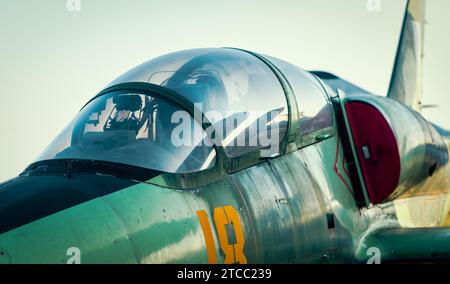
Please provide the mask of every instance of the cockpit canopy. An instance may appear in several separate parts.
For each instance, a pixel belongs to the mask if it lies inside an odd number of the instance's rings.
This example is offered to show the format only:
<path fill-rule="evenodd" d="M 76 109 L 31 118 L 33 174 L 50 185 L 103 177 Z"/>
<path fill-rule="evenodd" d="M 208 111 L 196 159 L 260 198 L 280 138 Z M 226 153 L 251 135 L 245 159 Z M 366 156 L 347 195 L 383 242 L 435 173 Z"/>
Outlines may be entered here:
<path fill-rule="evenodd" d="M 99 96 L 89 103 L 44 152 L 38 160 L 63 159 L 95 160 L 129 165 L 172 173 L 184 173 L 200 171 L 214 166 L 216 159 L 216 153 L 202 126 L 177 105 L 156 95 L 149 93 L 132 93 L 125 91 L 118 91 Z M 183 144 L 172 135 L 175 129 L 170 119 L 179 113 L 183 114 L 184 124 L 189 128 L 184 132 L 191 132 L 191 140 Z"/>
<path fill-rule="evenodd" d="M 161 56 L 145 63 L 127 72 L 111 83 L 109 87 L 130 83 L 145 83 L 149 86 L 160 86 L 187 101 L 190 106 L 177 105 L 175 98 L 163 97 L 151 92 L 137 92 L 130 90 L 114 91 L 102 93 L 86 105 L 74 120 L 38 159 L 87 159 L 113 162 L 174 173 L 194 172 L 213 167 L 216 161 L 216 152 L 214 145 L 222 147 L 228 159 L 259 151 L 260 157 L 271 157 L 280 154 L 280 146 L 288 130 L 288 108 L 285 91 L 279 79 L 268 64 L 253 54 L 235 49 L 224 48 L 222 49 L 198 49 L 183 51 Z M 186 111 L 191 107 L 200 111 L 199 116 Z M 206 130 L 203 115 L 209 124 Z"/>
<path fill-rule="evenodd" d="M 198 49 L 178 52 L 162 56 L 147 62 L 131 70 L 114 81 L 111 85 L 130 82 L 145 82 L 162 86 L 178 93 L 197 106 L 213 125 L 217 136 L 214 142 L 223 146 L 227 155 L 233 158 L 261 148 L 267 148 L 270 142 L 271 146 L 263 155 L 272 156 L 279 153 L 279 143 L 284 137 L 287 131 L 288 109 L 284 91 L 278 79 L 271 69 L 262 61 L 251 54 L 240 50 L 225 48 L 221 49 Z"/>

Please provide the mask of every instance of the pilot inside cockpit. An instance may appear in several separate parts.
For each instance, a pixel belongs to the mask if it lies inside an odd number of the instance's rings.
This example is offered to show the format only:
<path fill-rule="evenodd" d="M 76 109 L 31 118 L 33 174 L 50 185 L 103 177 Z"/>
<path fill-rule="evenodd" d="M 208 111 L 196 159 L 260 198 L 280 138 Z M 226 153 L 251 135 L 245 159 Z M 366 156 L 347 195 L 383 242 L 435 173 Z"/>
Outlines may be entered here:
<path fill-rule="evenodd" d="M 112 113 L 104 127 L 104 131 L 123 130 L 132 130 L 137 133 L 141 127 L 140 120 L 135 113 L 142 109 L 142 101 L 141 96 L 137 95 L 124 95 L 122 96 L 114 97 L 113 102 L 115 105 L 115 111 L 116 112 Z"/>

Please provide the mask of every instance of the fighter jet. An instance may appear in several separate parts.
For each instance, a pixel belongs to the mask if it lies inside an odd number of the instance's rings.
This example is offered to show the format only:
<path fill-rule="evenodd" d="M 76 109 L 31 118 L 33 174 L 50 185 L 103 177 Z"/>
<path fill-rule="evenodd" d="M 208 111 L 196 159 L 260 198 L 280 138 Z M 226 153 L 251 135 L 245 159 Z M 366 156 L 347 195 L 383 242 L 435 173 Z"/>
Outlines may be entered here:
<path fill-rule="evenodd" d="M 437 262 L 450 260 L 450 229 L 445 227 L 449 210 L 449 160 L 446 131 L 439 131 L 421 115 L 424 23 L 425 0 L 410 0 L 407 5 L 388 96 L 377 96 L 329 72 L 304 70 L 280 59 L 236 48 L 215 48 L 180 51 L 153 59 L 123 74 L 88 102 L 74 119 L 37 159 L 17 177 L 0 185 L 0 263 L 203 263 L 215 264 L 280 263 L 368 263 Z"/>

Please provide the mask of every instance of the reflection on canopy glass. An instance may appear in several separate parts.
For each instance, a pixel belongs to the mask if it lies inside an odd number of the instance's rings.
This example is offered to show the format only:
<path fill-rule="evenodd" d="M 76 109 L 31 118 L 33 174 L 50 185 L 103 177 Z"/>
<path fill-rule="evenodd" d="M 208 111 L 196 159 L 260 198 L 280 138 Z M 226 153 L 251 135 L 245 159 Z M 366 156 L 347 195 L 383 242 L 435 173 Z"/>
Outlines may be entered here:
<path fill-rule="evenodd" d="M 216 133 L 220 133 L 220 138 L 217 144 L 221 144 L 227 156 L 234 158 L 258 150 L 265 149 L 266 155 L 271 156 L 279 154 L 279 144 L 286 135 L 288 122 L 288 108 L 284 91 L 277 77 L 265 63 L 249 53 L 233 49 L 195 49 L 165 55 L 151 60 L 129 71 L 117 79 L 111 85 L 127 82 L 146 82 L 162 86 L 176 92 L 195 104 L 200 104 L 203 112 L 208 120 L 213 123 Z M 273 150 L 267 151 L 268 145 Z"/>
<path fill-rule="evenodd" d="M 280 69 L 288 80 L 294 92 L 300 113 L 300 135 L 307 135 L 331 126 L 333 122 L 332 112 L 330 104 L 326 100 L 325 94 L 318 82 L 312 75 L 296 66 L 282 60 L 276 58 L 265 56 Z"/>
<path fill-rule="evenodd" d="M 38 160 L 61 159 L 83 159 L 103 161 L 125 164 L 172 173 L 182 173 L 198 171 L 212 167 L 215 163 L 216 151 L 202 139 L 208 139 L 202 128 L 192 117 L 188 115 L 184 125 L 190 125 L 191 143 L 180 145 L 174 145 L 172 138 L 172 133 L 177 124 L 170 123 L 174 113 L 180 111 L 187 113 L 174 104 L 156 96 L 132 93 L 116 92 L 98 97 L 89 103 L 72 122 L 44 152 Z"/>

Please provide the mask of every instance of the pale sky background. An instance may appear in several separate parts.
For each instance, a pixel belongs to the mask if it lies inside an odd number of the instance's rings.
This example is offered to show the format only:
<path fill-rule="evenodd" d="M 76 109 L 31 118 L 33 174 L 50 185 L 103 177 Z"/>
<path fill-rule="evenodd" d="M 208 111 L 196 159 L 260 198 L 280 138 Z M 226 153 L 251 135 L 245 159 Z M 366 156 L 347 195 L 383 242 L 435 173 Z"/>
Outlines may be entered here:
<path fill-rule="evenodd" d="M 154 57 L 177 50 L 201 47 L 234 46 L 284 59 L 306 69 L 327 70 L 339 75 L 376 94 L 385 95 L 387 91 L 404 11 L 405 0 L 381 0 L 381 12 L 369 12 L 366 5 L 367 0 L 114 0 L 81 0 L 81 12 L 69 12 L 66 8 L 66 0 L 0 0 L 0 181 L 16 176 L 40 154 L 88 100 L 114 79 L 129 69 Z M 449 18 L 450 0 L 428 0 L 426 30 L 424 104 L 440 104 L 439 108 L 425 111 L 425 117 L 450 130 L 450 105 L 448 85 L 450 54 Z"/>

